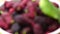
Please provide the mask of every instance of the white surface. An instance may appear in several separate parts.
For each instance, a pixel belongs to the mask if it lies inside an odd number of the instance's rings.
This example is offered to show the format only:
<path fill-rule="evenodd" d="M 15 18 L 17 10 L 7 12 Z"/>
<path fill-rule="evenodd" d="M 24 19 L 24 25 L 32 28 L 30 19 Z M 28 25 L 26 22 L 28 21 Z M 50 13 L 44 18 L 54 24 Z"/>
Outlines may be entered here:
<path fill-rule="evenodd" d="M 0 34 L 12 34 L 5 31 L 1 28 L 0 29 Z"/>
<path fill-rule="evenodd" d="M 4 4 L 5 0 L 0 0 L 0 6 L 2 6 Z"/>

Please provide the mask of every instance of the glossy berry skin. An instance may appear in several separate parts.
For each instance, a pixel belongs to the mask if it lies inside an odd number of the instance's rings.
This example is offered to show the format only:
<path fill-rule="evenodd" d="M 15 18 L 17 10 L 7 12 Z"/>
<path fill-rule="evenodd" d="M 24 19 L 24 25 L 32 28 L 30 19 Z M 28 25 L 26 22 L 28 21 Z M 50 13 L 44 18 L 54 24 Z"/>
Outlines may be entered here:
<path fill-rule="evenodd" d="M 58 28 L 59 28 L 59 25 L 57 21 L 56 20 L 46 16 L 39 16 L 35 17 L 35 22 L 39 24 L 41 26 L 43 33 L 50 32 L 52 32 Z"/>
<path fill-rule="evenodd" d="M 0 27 L 4 29 L 8 29 L 8 24 L 6 24 L 6 23 L 2 17 L 0 15 Z"/>
<path fill-rule="evenodd" d="M 32 17 L 32 19 L 35 15 L 35 7 L 34 7 L 32 2 L 30 0 L 27 4 L 28 9 L 28 13 L 29 17 Z"/>
<path fill-rule="evenodd" d="M 5 20 L 7 24 L 11 24 L 12 19 L 13 20 L 11 16 L 8 12 L 4 12 L 3 11 L 2 16 Z"/>
<path fill-rule="evenodd" d="M 14 13 L 15 9 L 14 8 L 10 8 L 8 12 L 12 15 Z"/>
<path fill-rule="evenodd" d="M 12 31 L 14 32 L 18 31 L 20 27 L 18 23 L 14 23 L 11 28 Z"/>
<path fill-rule="evenodd" d="M 10 8 L 12 8 L 12 3 L 8 2 L 5 2 L 4 7 L 4 11 L 9 11 Z"/>
<path fill-rule="evenodd" d="M 22 0 L 20 4 L 18 5 L 22 8 L 24 8 L 29 0 Z"/>

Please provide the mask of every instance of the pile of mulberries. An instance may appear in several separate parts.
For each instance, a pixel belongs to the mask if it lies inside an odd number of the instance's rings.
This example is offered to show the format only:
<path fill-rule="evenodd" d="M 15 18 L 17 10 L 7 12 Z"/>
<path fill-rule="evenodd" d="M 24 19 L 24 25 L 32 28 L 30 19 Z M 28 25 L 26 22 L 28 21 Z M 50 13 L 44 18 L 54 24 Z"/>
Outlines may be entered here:
<path fill-rule="evenodd" d="M 56 30 L 58 27 L 59 29 L 59 25 L 58 20 L 52 18 L 44 14 L 43 13 L 39 7 L 39 3 L 38 5 L 39 1 L 37 0 L 33 2 L 30 0 L 21 0 L 20 3 L 16 4 L 18 3 L 14 2 L 16 3 L 6 2 L 5 3 L 1 9 L 0 12 L 0 27 L 6 31 L 7 31 L 13 34 L 15 34 L 17 33 L 15 32 L 19 32 L 16 34 L 46 34 L 44 33 L 48 32 L 52 32 Z M 55 7 L 59 8 L 59 7 L 56 3 L 52 3 Z"/>

